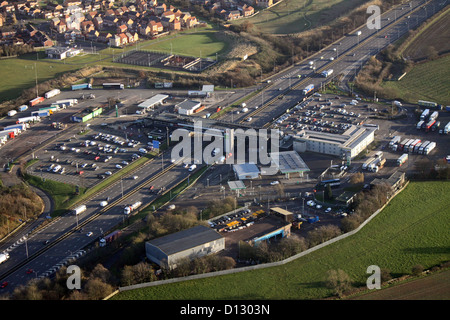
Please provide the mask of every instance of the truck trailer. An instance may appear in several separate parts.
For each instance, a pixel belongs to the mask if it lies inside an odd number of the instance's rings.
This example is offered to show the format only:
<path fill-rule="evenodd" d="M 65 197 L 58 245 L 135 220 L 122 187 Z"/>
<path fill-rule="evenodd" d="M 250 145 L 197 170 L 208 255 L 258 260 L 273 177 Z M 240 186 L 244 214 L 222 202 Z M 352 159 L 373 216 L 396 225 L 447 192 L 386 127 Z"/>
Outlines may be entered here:
<path fill-rule="evenodd" d="M 430 141 L 426 141 L 424 142 L 423 142 L 419 148 L 418 152 L 419 154 L 423 154 L 423 152 L 426 146 L 430 143 L 431 143 Z"/>
<path fill-rule="evenodd" d="M 70 106 L 74 106 L 72 105 L 78 104 L 78 100 L 76 99 L 66 99 L 64 100 L 59 100 L 54 103 L 57 104 L 68 104 Z"/>
<path fill-rule="evenodd" d="M 314 90 L 314 86 L 315 85 L 311 84 L 307 86 L 302 90 L 302 94 L 305 96 L 310 93 Z"/>
<path fill-rule="evenodd" d="M 446 134 L 448 134 L 450 130 L 450 122 L 448 122 L 446 126 L 444 128 L 439 130 L 439 133 Z M 442 130 L 442 133 L 441 131 Z"/>
<path fill-rule="evenodd" d="M 38 122 L 41 120 L 39 116 L 28 116 L 30 117 L 25 117 L 19 118 L 16 122 L 17 124 L 20 123 Z"/>
<path fill-rule="evenodd" d="M 44 97 L 47 99 L 51 98 L 61 93 L 62 92 L 58 89 L 53 89 L 49 91 L 44 94 Z"/>
<path fill-rule="evenodd" d="M 20 112 L 22 112 L 28 109 L 28 106 L 26 105 L 22 105 L 20 106 L 16 109 Z"/>
<path fill-rule="evenodd" d="M 396 144 L 400 142 L 401 138 L 401 136 L 394 136 L 389 143 L 390 148 L 391 147 Z"/>
<path fill-rule="evenodd" d="M 368 169 L 368 167 L 370 164 L 371 163 L 375 160 L 375 157 L 372 157 L 370 158 L 366 161 L 363 163 L 362 168 L 364 170 Z"/>
<path fill-rule="evenodd" d="M 322 76 L 326 78 L 332 74 L 333 73 L 333 69 L 329 69 L 324 71 L 321 73 Z"/>
<path fill-rule="evenodd" d="M 136 210 L 137 208 L 141 206 L 142 202 L 140 201 L 138 201 L 131 205 L 127 205 L 124 209 L 124 213 L 125 215 L 129 215 L 132 211 Z"/>
<path fill-rule="evenodd" d="M 416 145 L 422 141 L 419 139 L 415 139 L 409 146 L 408 150 L 404 150 L 407 151 L 411 153 L 413 152 Z"/>
<path fill-rule="evenodd" d="M 430 110 L 429 109 L 425 109 L 422 113 L 420 117 L 420 120 L 426 120 L 430 112 Z"/>
<path fill-rule="evenodd" d="M 397 159 L 397 164 L 398 166 L 402 166 L 408 159 L 408 155 L 409 154 L 405 153 Z"/>
<path fill-rule="evenodd" d="M 439 112 L 437 111 L 435 111 L 430 115 L 429 120 L 436 120 L 438 118 L 439 114 Z"/>
<path fill-rule="evenodd" d="M 430 143 L 426 146 L 424 150 L 424 154 L 427 155 L 436 147 L 436 143 L 434 142 L 432 142 Z"/>
<path fill-rule="evenodd" d="M 43 97 L 39 97 L 35 98 L 29 101 L 29 106 L 32 107 L 40 103 L 41 102 L 42 102 L 46 99 Z"/>
<path fill-rule="evenodd" d="M 87 209 L 86 205 L 81 205 L 79 206 L 74 209 L 73 209 L 72 213 L 75 215 L 78 215 L 82 213 Z"/>
<path fill-rule="evenodd" d="M 85 83 L 81 84 L 76 84 L 71 86 L 71 88 L 73 91 L 78 90 L 88 89 L 92 89 L 92 85 L 89 83 Z"/>
<path fill-rule="evenodd" d="M 420 130 L 422 127 L 424 123 L 424 120 L 421 120 L 417 123 L 416 128 L 418 130 Z"/>

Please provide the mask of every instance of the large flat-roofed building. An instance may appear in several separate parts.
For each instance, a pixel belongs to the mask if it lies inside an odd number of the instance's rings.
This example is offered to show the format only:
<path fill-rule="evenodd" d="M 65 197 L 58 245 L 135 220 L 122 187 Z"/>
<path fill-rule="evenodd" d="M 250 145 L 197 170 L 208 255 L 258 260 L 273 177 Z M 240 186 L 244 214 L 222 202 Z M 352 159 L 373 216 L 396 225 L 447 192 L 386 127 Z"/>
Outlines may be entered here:
<path fill-rule="evenodd" d="M 177 110 L 179 114 L 184 115 L 190 115 L 194 113 L 195 113 L 196 109 L 200 108 L 201 106 L 201 102 L 197 101 L 189 100 L 185 100 L 175 105 L 175 109 Z"/>
<path fill-rule="evenodd" d="M 146 255 L 148 259 L 157 264 L 169 268 L 175 268 L 177 261 L 184 258 L 195 259 L 210 254 L 218 252 L 225 249 L 225 238 L 213 229 L 201 225 L 159 238 L 146 242 L 145 246 L 146 250 Z"/>
<path fill-rule="evenodd" d="M 148 99 L 139 104 L 138 107 L 143 109 L 148 110 L 163 103 L 169 96 L 167 95 L 162 94 L 158 94 Z"/>
<path fill-rule="evenodd" d="M 369 144 L 373 142 L 376 129 L 376 127 L 357 126 L 353 125 L 342 134 L 327 133 L 308 130 L 301 130 L 298 134 L 294 136 L 293 149 L 299 153 L 310 151 L 324 154 L 335 155 L 342 158 L 353 158 L 366 148 Z"/>

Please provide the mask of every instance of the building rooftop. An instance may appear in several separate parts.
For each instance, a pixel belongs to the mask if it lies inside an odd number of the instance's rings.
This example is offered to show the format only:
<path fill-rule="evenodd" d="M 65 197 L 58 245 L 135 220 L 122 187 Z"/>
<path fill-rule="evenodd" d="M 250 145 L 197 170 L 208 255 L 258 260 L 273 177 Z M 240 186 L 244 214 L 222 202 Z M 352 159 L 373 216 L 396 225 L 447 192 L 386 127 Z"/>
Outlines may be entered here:
<path fill-rule="evenodd" d="M 163 237 L 148 241 L 148 243 L 156 247 L 157 247 L 167 255 L 175 254 L 200 245 L 223 238 L 219 233 L 212 229 L 205 226 L 200 225 L 195 227 L 177 232 Z"/>
<path fill-rule="evenodd" d="M 270 156 L 272 160 L 279 169 L 281 173 L 285 173 L 302 172 L 310 171 L 309 167 L 306 164 L 296 151 L 287 151 L 285 152 L 271 153 Z"/>
<path fill-rule="evenodd" d="M 157 94 L 151 98 L 146 100 L 138 105 L 138 107 L 143 108 L 148 108 L 152 107 L 156 104 L 161 103 L 170 96 L 162 94 Z"/>

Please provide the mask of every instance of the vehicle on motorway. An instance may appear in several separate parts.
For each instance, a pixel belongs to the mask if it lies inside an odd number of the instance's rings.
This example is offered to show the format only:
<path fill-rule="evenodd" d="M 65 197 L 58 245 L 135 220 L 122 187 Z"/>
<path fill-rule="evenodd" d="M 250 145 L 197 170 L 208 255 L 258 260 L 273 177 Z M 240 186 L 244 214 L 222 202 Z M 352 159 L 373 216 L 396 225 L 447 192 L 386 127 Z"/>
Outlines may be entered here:
<path fill-rule="evenodd" d="M 88 237 L 92 236 L 93 234 L 93 232 L 89 232 L 85 235 Z"/>
<path fill-rule="evenodd" d="M 138 177 L 139 176 L 135 175 L 131 178 L 134 180 L 138 179 Z"/>
<path fill-rule="evenodd" d="M 100 204 L 101 207 L 104 207 L 108 205 L 108 202 L 106 201 L 101 201 Z"/>
<path fill-rule="evenodd" d="M 331 212 L 332 209 L 330 208 L 332 207 L 328 207 L 325 211 L 325 213 L 327 213 Z"/>
<path fill-rule="evenodd" d="M 125 215 L 129 215 L 130 213 L 136 209 L 141 206 L 142 202 L 140 201 L 139 201 L 135 202 L 135 203 L 131 205 L 127 205 L 124 209 L 124 213 Z"/>
<path fill-rule="evenodd" d="M 322 207 L 322 205 L 318 204 L 316 205 L 316 209 L 321 209 Z"/>
<path fill-rule="evenodd" d="M 195 170 L 197 166 L 194 164 L 190 166 L 188 170 L 191 172 Z"/>
<path fill-rule="evenodd" d="M 279 183 L 279 181 L 273 181 L 269 184 L 272 185 L 278 185 Z"/>
<path fill-rule="evenodd" d="M 7 253 L 1 253 L 0 256 L 0 264 L 8 260 L 9 258 L 9 254 Z"/>
<path fill-rule="evenodd" d="M 111 171 L 107 171 L 106 170 L 105 175 L 112 175 L 112 172 Z"/>
<path fill-rule="evenodd" d="M 81 205 L 77 207 L 72 211 L 74 215 L 78 215 L 85 211 L 86 211 L 87 208 L 86 205 Z"/>
<path fill-rule="evenodd" d="M 0 286 L 1 289 L 5 288 L 8 284 L 8 283 L 9 282 L 6 281 L 2 282 L 2 284 Z"/>

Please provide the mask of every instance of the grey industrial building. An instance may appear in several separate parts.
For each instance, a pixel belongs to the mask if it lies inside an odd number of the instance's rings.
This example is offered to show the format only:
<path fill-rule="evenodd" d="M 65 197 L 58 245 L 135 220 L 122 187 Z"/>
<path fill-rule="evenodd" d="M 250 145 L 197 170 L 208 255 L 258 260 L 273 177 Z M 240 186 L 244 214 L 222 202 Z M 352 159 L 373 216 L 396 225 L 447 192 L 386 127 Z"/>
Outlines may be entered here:
<path fill-rule="evenodd" d="M 138 107 L 146 110 L 150 110 L 150 109 L 163 103 L 169 96 L 164 94 L 157 94 L 151 98 L 144 101 L 138 105 Z"/>
<path fill-rule="evenodd" d="M 210 254 L 218 252 L 225 249 L 225 238 L 213 229 L 201 225 L 159 238 L 146 242 L 145 246 L 147 258 L 158 265 L 168 268 L 175 268 L 177 261 L 184 258 L 188 258 L 192 259 L 201 257 Z"/>
<path fill-rule="evenodd" d="M 293 149 L 299 153 L 308 151 L 313 152 L 338 156 L 339 158 L 352 159 L 365 149 L 368 145 L 374 141 L 374 136 L 377 129 L 376 127 L 357 126 L 353 125 L 342 134 L 327 133 L 308 130 L 301 130 L 298 134 L 294 136 Z"/>

